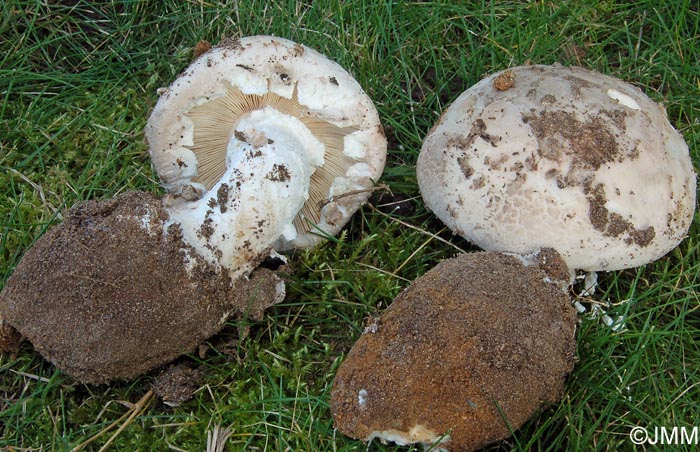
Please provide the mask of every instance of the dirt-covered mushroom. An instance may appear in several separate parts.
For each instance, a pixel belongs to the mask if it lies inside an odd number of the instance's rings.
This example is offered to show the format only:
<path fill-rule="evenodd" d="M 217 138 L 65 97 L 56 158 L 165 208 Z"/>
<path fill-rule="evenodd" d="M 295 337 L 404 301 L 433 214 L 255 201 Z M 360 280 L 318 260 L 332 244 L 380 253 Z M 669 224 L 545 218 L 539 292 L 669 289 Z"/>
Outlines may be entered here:
<path fill-rule="evenodd" d="M 76 205 L 68 211 L 62 223 L 49 229 L 22 258 L 0 295 L 0 310 L 6 321 L 20 332 L 48 360 L 65 372 L 85 382 L 103 383 L 113 379 L 135 377 L 192 350 L 206 339 L 219 331 L 227 319 L 242 316 L 260 319 L 264 309 L 284 298 L 284 281 L 269 269 L 258 269 L 248 278 L 233 279 L 228 271 L 218 269 L 209 263 L 184 241 L 177 225 L 167 226 L 168 215 L 160 200 L 148 193 L 129 192 L 105 201 L 92 201 Z"/>
<path fill-rule="evenodd" d="M 591 271 L 623 269 L 644 264 L 659 258 L 675 247 L 686 235 L 694 213 L 696 180 L 687 146 L 682 137 L 669 123 L 663 106 L 652 101 L 637 88 L 620 80 L 581 68 L 537 65 L 514 68 L 489 76 L 463 93 L 444 113 L 426 138 L 417 163 L 417 174 L 421 193 L 427 206 L 450 228 L 486 250 L 529 253 L 542 247 L 555 247 L 571 268 Z"/>
<path fill-rule="evenodd" d="M 321 235 L 335 234 L 369 195 L 369 189 L 382 172 L 387 145 L 373 104 L 347 72 L 315 51 L 280 38 L 256 37 L 229 41 L 201 55 L 161 97 L 149 121 L 146 133 L 155 167 L 170 193 L 162 200 L 143 192 L 128 192 L 113 199 L 78 204 L 68 211 L 63 222 L 49 230 L 24 256 L 0 294 L 0 326 L 9 348 L 14 326 L 42 355 L 66 372 L 83 381 L 93 383 L 137 376 L 188 352 L 221 329 L 226 321 L 235 316 L 259 319 L 264 309 L 284 298 L 284 283 L 274 270 L 258 266 L 279 249 L 315 244 Z"/>
<path fill-rule="evenodd" d="M 183 226 L 183 233 L 189 242 L 200 242 L 203 249 L 214 248 L 224 254 L 218 260 L 229 262 L 251 253 L 257 253 L 274 243 L 277 250 L 312 246 L 326 234 L 334 235 L 369 196 L 368 190 L 379 177 L 385 163 L 386 143 L 376 110 L 368 97 L 348 72 L 316 51 L 287 40 L 266 35 L 225 41 L 202 55 L 163 93 L 148 122 L 146 133 L 154 166 L 164 185 L 180 202 L 170 207 L 171 217 Z M 269 181 L 283 181 L 282 189 L 273 191 Z"/>
<path fill-rule="evenodd" d="M 559 282 L 568 283 L 568 269 L 554 250 L 545 250 L 529 258 L 488 252 L 466 254 L 444 261 L 411 284 L 371 326 L 367 327 L 338 370 L 331 395 L 331 408 L 336 428 L 344 434 L 367 441 L 374 439 L 402 444 L 423 443 L 451 451 L 471 451 L 508 436 L 544 405 L 558 401 L 562 395 L 565 378 L 574 366 L 576 346 L 574 336 L 577 316 Z"/>

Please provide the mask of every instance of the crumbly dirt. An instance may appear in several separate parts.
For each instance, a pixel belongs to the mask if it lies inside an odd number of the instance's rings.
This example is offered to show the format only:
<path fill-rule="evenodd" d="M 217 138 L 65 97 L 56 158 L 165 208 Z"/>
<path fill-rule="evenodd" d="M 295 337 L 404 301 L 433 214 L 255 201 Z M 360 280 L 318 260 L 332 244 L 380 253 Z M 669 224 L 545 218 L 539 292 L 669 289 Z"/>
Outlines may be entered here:
<path fill-rule="evenodd" d="M 470 165 L 469 160 L 466 156 L 467 155 L 463 155 L 459 157 L 458 156 L 457 160 L 463 175 L 466 180 L 471 178 L 475 172 L 472 166 Z"/>
<path fill-rule="evenodd" d="M 566 286 L 570 285 L 572 277 L 572 275 L 568 267 L 557 251 L 551 248 L 544 248 L 537 253 L 538 266 L 546 273 L 548 277 L 554 281 Z"/>
<path fill-rule="evenodd" d="M 562 111 L 543 111 L 538 114 L 527 114 L 523 116 L 523 121 L 529 124 L 540 145 L 538 151 L 542 157 L 552 160 L 559 161 L 562 157 L 558 152 L 566 152 L 572 160 L 572 169 L 596 170 L 602 165 L 622 157 L 622 152 L 615 138 L 606 125 L 609 119 L 597 116 L 586 122 L 579 121 L 573 113 Z"/>
<path fill-rule="evenodd" d="M 0 294 L 0 315 L 30 341 L 43 356 L 65 372 L 84 382 L 99 383 L 138 376 L 196 348 L 201 342 L 219 331 L 228 317 L 248 313 L 253 317 L 260 316 L 264 308 L 277 301 L 276 290 L 280 281 L 271 270 L 262 269 L 247 280 L 232 281 L 227 272 L 210 266 L 182 241 L 179 227 L 171 226 L 167 232 L 162 229 L 167 216 L 158 199 L 148 193 L 130 192 L 105 201 L 90 201 L 76 205 L 67 212 L 64 222 L 52 228 L 27 252 Z"/>
<path fill-rule="evenodd" d="M 265 177 L 269 180 L 275 182 L 285 182 L 291 179 L 291 175 L 287 167 L 283 165 L 274 164 L 272 169 Z"/>
<path fill-rule="evenodd" d="M 350 437 L 366 439 L 374 432 L 389 431 L 407 432 L 418 425 L 439 435 L 447 433 L 451 439 L 444 447 L 452 451 L 472 451 L 510 435 L 499 408 L 514 430 L 518 428 L 540 408 L 561 398 L 566 375 L 572 370 L 576 360 L 574 334 L 577 317 L 568 297 L 556 284 L 543 281 L 548 275 L 536 266 L 526 267 L 515 257 L 496 253 L 469 253 L 443 262 L 414 282 L 380 317 L 374 328 L 366 329 L 338 371 L 332 392 L 331 407 L 336 427 Z M 553 264 L 551 253 L 546 260 L 560 272 L 565 266 Z"/>
<path fill-rule="evenodd" d="M 21 340 L 21 336 L 15 328 L 5 322 L 4 320 L 0 315 L 0 353 L 15 353 L 19 351 L 20 347 Z"/>
<path fill-rule="evenodd" d="M 495 148 L 501 139 L 501 137 L 490 134 L 486 132 L 487 127 L 483 119 L 479 118 L 472 123 L 469 134 L 465 137 L 462 135 L 455 135 L 450 137 L 446 143 L 448 147 L 455 147 L 463 151 L 462 157 L 463 161 L 459 165 L 468 164 L 467 152 L 471 153 L 470 149 L 478 137 L 494 146 Z M 465 177 L 467 178 L 471 177 L 471 174 L 465 173 Z"/>
<path fill-rule="evenodd" d="M 573 93 L 575 97 L 579 97 L 583 94 L 581 92 L 582 88 L 591 88 L 592 84 L 588 81 L 582 78 L 572 75 L 569 75 L 562 77 L 569 82 Z"/>
<path fill-rule="evenodd" d="M 625 241 L 628 245 L 635 244 L 640 247 L 645 247 L 651 244 L 656 235 L 655 227 L 651 226 L 643 229 L 637 229 L 634 224 L 619 214 L 612 212 L 606 207 L 607 199 L 604 188 L 602 184 L 598 184 L 595 188 L 591 188 L 589 183 L 585 188 L 586 195 L 589 205 L 589 220 L 595 229 L 610 237 L 619 237 L 626 233 Z"/>
<path fill-rule="evenodd" d="M 506 70 L 500 74 L 494 79 L 493 84 L 494 88 L 499 91 L 503 91 L 512 88 L 515 84 L 515 77 L 512 71 Z"/>
<path fill-rule="evenodd" d="M 193 51 L 193 60 L 195 60 L 210 50 L 212 47 L 211 43 L 205 40 L 199 40 L 196 44 Z"/>
<path fill-rule="evenodd" d="M 177 406 L 189 400 L 193 397 L 195 391 L 200 387 L 205 373 L 200 368 L 190 368 L 183 364 L 176 365 L 171 365 L 157 376 L 153 384 L 153 390 L 161 399 L 166 405 Z"/>
<path fill-rule="evenodd" d="M 226 212 L 228 208 L 229 192 L 230 187 L 227 183 L 222 183 L 217 191 L 217 196 L 216 201 L 222 214 Z"/>
<path fill-rule="evenodd" d="M 222 48 L 230 50 L 238 51 L 239 52 L 243 50 L 243 47 L 241 43 L 239 38 L 223 37 L 215 47 L 216 48 Z"/>

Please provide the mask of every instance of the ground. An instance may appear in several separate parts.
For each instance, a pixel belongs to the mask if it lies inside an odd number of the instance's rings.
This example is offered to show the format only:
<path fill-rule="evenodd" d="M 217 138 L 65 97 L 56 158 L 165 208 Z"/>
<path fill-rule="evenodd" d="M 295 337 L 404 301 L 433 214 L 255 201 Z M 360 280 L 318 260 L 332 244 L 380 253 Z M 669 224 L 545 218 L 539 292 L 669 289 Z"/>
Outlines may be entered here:
<path fill-rule="evenodd" d="M 232 428 L 227 450 L 365 451 L 369 447 L 334 430 L 329 408 L 330 390 L 337 368 L 370 320 L 381 313 L 402 290 L 444 258 L 475 249 L 443 228 L 418 197 L 414 166 L 423 139 L 449 102 L 485 75 L 526 63 L 579 65 L 627 80 L 666 105 L 670 121 L 688 141 L 694 162 L 699 162 L 700 122 L 697 109 L 700 19 L 695 1 L 504 2 L 177 2 L 39 2 L 8 0 L 0 10 L 0 240 L 0 279 L 3 285 L 34 241 L 52 224 L 61 222 L 64 209 L 79 201 L 109 198 L 131 188 L 163 194 L 151 169 L 142 131 L 160 87 L 169 85 L 191 60 L 198 41 L 265 33 L 285 37 L 317 49 L 350 71 L 377 105 L 389 142 L 389 154 L 382 182 L 392 190 L 358 213 L 338 237 L 314 250 L 290 255 L 291 276 L 286 301 L 267 312 L 261 321 L 250 323 L 247 337 L 233 323 L 206 345 L 206 353 L 189 355 L 187 365 L 201 366 L 205 375 L 192 400 L 176 408 L 153 401 L 112 441 L 110 450 L 204 450 L 207 433 L 217 425 Z M 632 427 L 692 425 L 700 416 L 700 346 L 697 221 L 680 247 L 656 263 L 637 269 L 601 274 L 597 293 L 581 301 L 606 308 L 612 317 L 625 316 L 625 328 L 617 332 L 584 314 L 577 336 L 579 363 L 566 383 L 563 401 L 529 421 L 511 437 L 488 450 L 636 450 L 628 436 Z M 110 385 L 83 385 L 57 371 L 25 342 L 18 353 L 0 356 L 0 448 L 69 451 L 120 418 L 151 389 L 154 374 Z M 420 449 L 386 446 L 373 442 L 369 451 L 407 451 Z M 107 442 L 107 434 L 90 443 L 97 449 Z"/>

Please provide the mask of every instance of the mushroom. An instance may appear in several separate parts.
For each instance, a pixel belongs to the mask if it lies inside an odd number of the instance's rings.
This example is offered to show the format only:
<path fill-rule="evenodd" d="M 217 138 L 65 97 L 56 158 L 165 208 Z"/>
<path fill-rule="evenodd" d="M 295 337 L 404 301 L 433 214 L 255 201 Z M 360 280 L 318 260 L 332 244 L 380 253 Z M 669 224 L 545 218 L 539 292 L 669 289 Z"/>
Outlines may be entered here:
<path fill-rule="evenodd" d="M 337 234 L 356 209 L 369 198 L 369 190 L 382 173 L 386 154 L 386 141 L 373 103 L 353 78 L 339 66 L 314 50 L 287 40 L 268 36 L 257 36 L 225 41 L 202 55 L 164 92 L 152 113 L 145 130 L 154 167 L 165 187 L 178 200 L 169 209 L 172 221 L 181 224 L 186 241 L 196 243 L 210 262 L 222 262 L 230 268 L 246 268 L 247 255 L 259 253 L 273 245 L 278 250 L 312 246 L 325 236 Z"/>
<path fill-rule="evenodd" d="M 331 393 L 331 409 L 336 428 L 346 435 L 366 441 L 377 439 L 403 445 L 418 443 L 449 451 L 471 451 L 508 436 L 541 408 L 562 398 L 565 377 L 574 367 L 576 345 L 574 337 L 577 315 L 565 291 L 569 278 L 568 268 L 555 250 L 547 249 L 527 257 L 489 252 L 463 254 L 444 261 L 417 279 L 383 312 L 375 323 L 366 328 L 338 370 Z"/>
<path fill-rule="evenodd" d="M 10 325 L 31 341 L 37 350 L 60 369 L 84 382 L 97 383 L 140 375 L 188 352 L 221 329 L 227 320 L 237 317 L 260 319 L 264 309 L 284 299 L 284 282 L 278 274 L 285 266 L 269 269 L 259 264 L 281 257 L 274 251 L 310 246 L 337 232 L 368 196 L 373 183 L 382 173 L 387 145 L 373 104 L 347 72 L 315 51 L 290 41 L 269 36 L 227 41 L 203 53 L 161 97 L 145 127 L 154 166 L 169 193 L 162 200 L 144 192 L 128 192 L 109 200 L 79 203 L 68 211 L 62 224 L 52 227 L 24 256 L 0 294 L 0 317 L 3 337 L 13 338 Z"/>
<path fill-rule="evenodd" d="M 451 229 L 484 249 L 526 254 L 543 247 L 557 248 L 570 268 L 589 271 L 616 270 L 638 266 L 659 258 L 678 245 L 686 235 L 694 213 L 696 180 L 687 146 L 682 137 L 668 122 L 663 106 L 652 101 L 637 88 L 620 80 L 581 68 L 535 65 L 509 69 L 489 76 L 460 95 L 444 113 L 425 139 L 417 164 L 417 176 L 421 194 L 427 206 Z"/>
<path fill-rule="evenodd" d="M 227 320 L 242 317 L 261 320 L 263 309 L 282 300 L 285 294 L 284 282 L 274 271 L 264 268 L 257 269 L 248 277 L 232 278 L 230 272 L 218 269 L 201 257 L 192 246 L 184 242 L 178 225 L 167 226 L 168 215 L 160 200 L 150 193 L 127 192 L 112 199 L 80 203 L 68 210 L 62 223 L 49 229 L 25 254 L 0 294 L 0 312 L 8 323 L 32 343 L 35 349 L 64 372 L 86 383 L 105 383 L 111 380 L 133 378 L 193 350 L 202 342 L 219 331 Z"/>

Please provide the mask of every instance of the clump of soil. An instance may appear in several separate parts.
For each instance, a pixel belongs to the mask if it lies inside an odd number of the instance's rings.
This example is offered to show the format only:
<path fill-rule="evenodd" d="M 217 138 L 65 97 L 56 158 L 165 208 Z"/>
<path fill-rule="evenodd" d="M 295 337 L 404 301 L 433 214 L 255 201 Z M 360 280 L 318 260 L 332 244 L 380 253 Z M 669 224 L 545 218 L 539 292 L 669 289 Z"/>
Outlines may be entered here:
<path fill-rule="evenodd" d="M 0 318 L 0 352 L 4 352 L 15 353 L 19 351 L 21 339 L 21 335 L 17 332 L 15 328 L 5 322 L 1 315 Z"/>
<path fill-rule="evenodd" d="M 86 383 L 104 383 L 110 380 L 135 377 L 193 350 L 204 340 L 218 332 L 230 316 L 247 315 L 252 318 L 260 317 L 265 308 L 280 300 L 284 292 L 283 283 L 272 270 L 260 269 L 248 279 L 231 280 L 226 270 L 213 268 L 183 242 L 178 225 L 165 226 L 168 216 L 157 197 L 144 192 L 130 192 L 105 201 L 90 201 L 76 205 L 67 212 L 64 222 L 52 228 L 27 252 L 0 294 L 0 315 L 30 341 L 43 356 L 65 372 Z"/>
<path fill-rule="evenodd" d="M 494 79 L 493 84 L 495 89 L 501 91 L 509 89 L 513 87 L 515 83 L 515 77 L 512 71 L 504 71 Z"/>
<path fill-rule="evenodd" d="M 462 255 L 443 262 L 414 282 L 380 317 L 375 327 L 366 329 L 338 371 L 332 392 L 331 408 L 336 427 L 346 435 L 365 440 L 376 438 L 394 441 L 400 444 L 441 442 L 440 446 L 453 451 L 472 451 L 510 435 L 508 424 L 515 430 L 544 405 L 558 401 L 562 395 L 565 378 L 575 364 L 575 328 L 577 317 L 568 297 L 546 271 L 511 255 L 481 252 Z M 553 265 L 554 252 L 550 251 L 545 261 L 559 274 L 566 265 Z"/>
<path fill-rule="evenodd" d="M 189 400 L 193 397 L 194 393 L 200 386 L 204 376 L 204 372 L 200 369 L 196 368 L 190 368 L 183 364 L 171 365 L 157 376 L 153 384 L 153 390 L 163 401 L 166 405 L 173 406 L 177 406 Z"/>

